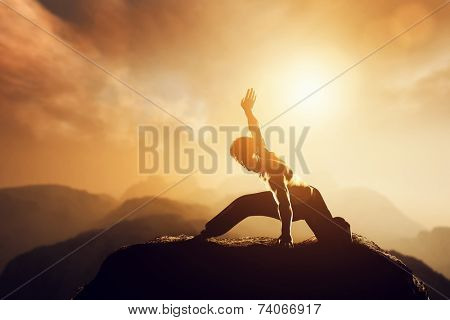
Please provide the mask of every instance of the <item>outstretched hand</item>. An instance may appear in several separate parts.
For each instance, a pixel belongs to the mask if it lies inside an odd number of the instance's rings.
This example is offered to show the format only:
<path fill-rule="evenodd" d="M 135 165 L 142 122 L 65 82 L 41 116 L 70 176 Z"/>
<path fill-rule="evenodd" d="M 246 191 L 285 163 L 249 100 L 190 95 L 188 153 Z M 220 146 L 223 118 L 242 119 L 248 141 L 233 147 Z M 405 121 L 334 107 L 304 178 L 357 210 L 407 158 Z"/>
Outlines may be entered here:
<path fill-rule="evenodd" d="M 251 89 L 248 89 L 246 95 L 241 101 L 241 107 L 245 110 L 243 111 L 247 112 L 251 111 L 256 100 L 256 96 L 255 91 L 252 87 Z"/>
<path fill-rule="evenodd" d="M 293 248 L 293 240 L 291 235 L 282 235 L 278 238 L 277 242 L 280 247 L 287 248 Z"/>

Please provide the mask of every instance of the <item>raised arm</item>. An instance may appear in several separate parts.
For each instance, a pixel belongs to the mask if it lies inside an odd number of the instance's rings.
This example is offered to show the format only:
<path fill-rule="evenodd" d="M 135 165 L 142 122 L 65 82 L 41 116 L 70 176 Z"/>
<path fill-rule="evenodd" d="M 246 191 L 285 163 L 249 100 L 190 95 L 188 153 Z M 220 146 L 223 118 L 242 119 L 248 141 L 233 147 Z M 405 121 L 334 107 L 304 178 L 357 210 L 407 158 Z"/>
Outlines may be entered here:
<path fill-rule="evenodd" d="M 256 96 L 255 92 L 253 88 L 247 90 L 246 96 L 241 100 L 241 105 L 246 115 L 248 122 L 248 126 L 253 138 L 255 139 L 258 154 L 261 155 L 266 145 L 261 132 L 258 120 L 253 113 L 253 107 L 256 100 Z"/>

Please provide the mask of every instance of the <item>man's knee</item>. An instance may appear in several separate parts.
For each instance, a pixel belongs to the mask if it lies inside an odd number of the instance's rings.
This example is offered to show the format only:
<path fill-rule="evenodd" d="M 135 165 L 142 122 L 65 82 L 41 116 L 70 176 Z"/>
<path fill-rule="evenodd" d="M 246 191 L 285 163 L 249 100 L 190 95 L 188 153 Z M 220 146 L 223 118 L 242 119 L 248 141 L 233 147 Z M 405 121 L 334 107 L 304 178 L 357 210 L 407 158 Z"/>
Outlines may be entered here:
<path fill-rule="evenodd" d="M 324 201 L 322 195 L 318 189 L 314 187 L 310 187 L 312 188 L 312 193 L 311 198 L 316 202 L 320 202 Z"/>
<path fill-rule="evenodd" d="M 324 216 L 315 216 L 306 220 L 320 242 L 351 242 L 352 237 L 350 224 L 344 219 L 340 217 L 333 218 Z"/>

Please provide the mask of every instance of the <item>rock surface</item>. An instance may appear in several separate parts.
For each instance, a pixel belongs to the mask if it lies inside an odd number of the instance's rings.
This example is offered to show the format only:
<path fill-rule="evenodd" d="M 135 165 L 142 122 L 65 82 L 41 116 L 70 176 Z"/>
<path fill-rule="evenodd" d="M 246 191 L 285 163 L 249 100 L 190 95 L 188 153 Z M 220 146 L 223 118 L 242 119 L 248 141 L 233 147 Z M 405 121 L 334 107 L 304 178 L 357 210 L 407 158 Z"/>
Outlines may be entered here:
<path fill-rule="evenodd" d="M 184 236 L 159 238 L 146 244 L 135 245 L 123 248 L 112 254 L 106 259 L 94 280 L 83 288 L 75 298 L 80 299 L 427 299 L 428 295 L 424 286 L 401 261 L 381 249 L 375 244 L 357 235 L 353 235 L 353 244 L 344 248 L 325 247 L 313 240 L 297 244 L 291 250 L 277 247 L 273 238 L 252 238 L 213 240 L 202 242 L 190 241 L 190 237 Z"/>

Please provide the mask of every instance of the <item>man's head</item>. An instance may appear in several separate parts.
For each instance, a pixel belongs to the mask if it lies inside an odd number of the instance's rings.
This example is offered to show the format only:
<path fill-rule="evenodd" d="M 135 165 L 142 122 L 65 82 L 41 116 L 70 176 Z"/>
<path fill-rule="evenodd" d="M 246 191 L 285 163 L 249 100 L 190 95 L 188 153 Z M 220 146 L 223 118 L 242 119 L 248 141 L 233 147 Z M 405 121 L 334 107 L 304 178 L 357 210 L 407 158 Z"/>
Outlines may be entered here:
<path fill-rule="evenodd" d="M 249 171 L 252 171 L 257 173 L 261 173 L 261 165 L 259 156 L 256 153 L 256 148 L 255 139 L 248 137 L 241 137 L 232 142 L 230 149 L 230 153 L 233 158 Z"/>

